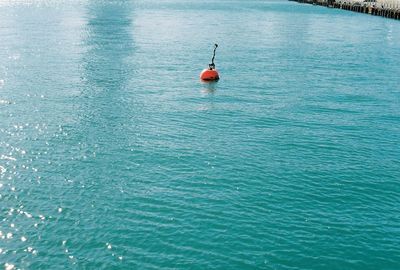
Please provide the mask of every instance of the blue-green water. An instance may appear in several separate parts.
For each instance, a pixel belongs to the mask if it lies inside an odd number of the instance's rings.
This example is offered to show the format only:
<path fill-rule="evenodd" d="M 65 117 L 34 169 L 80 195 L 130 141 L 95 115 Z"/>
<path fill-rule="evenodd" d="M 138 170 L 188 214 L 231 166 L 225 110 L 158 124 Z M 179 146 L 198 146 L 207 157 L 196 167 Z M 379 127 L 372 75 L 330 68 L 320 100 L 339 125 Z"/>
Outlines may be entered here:
<path fill-rule="evenodd" d="M 400 269 L 400 21 L 290 2 L 246 1 L 55 1 L 29 0 L 25 1 L 2 1 L 0 5 L 0 269 L 349 269 Z M 197 77 L 210 61 L 214 42 L 218 43 L 216 63 L 222 79 L 216 84 L 202 84 Z"/>

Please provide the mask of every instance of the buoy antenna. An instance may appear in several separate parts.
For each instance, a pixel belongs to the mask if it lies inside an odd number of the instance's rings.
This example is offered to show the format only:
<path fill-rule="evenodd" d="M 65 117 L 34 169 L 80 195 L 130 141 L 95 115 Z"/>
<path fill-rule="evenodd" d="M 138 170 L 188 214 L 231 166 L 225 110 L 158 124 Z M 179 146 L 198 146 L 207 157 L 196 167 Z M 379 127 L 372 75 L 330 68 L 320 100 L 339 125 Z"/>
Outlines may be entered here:
<path fill-rule="evenodd" d="M 209 64 L 209 69 L 211 70 L 215 69 L 214 58 L 215 60 L 215 53 L 218 46 L 218 44 L 214 44 L 214 48 L 212 60 L 211 64 Z"/>
<path fill-rule="evenodd" d="M 214 62 L 216 50 L 218 46 L 218 44 L 214 44 L 214 48 L 213 55 L 211 63 L 208 68 L 204 69 L 200 74 L 200 79 L 203 81 L 215 81 L 219 80 L 219 76 L 218 72 L 215 68 L 215 66 Z"/>

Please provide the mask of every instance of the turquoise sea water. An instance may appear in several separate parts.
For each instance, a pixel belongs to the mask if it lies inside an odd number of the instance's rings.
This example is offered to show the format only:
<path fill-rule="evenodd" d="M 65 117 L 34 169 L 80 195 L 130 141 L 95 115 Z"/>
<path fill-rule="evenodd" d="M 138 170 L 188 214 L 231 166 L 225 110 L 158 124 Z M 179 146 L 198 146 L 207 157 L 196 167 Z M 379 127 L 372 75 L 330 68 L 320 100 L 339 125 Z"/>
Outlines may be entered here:
<path fill-rule="evenodd" d="M 400 269 L 400 21 L 290 2 L 250 1 L 56 1 L 0 1 L 0 269 L 364 269 Z M 199 72 L 209 64 L 214 42 L 219 44 L 215 61 L 222 80 L 215 84 L 203 84 L 198 80 Z"/>

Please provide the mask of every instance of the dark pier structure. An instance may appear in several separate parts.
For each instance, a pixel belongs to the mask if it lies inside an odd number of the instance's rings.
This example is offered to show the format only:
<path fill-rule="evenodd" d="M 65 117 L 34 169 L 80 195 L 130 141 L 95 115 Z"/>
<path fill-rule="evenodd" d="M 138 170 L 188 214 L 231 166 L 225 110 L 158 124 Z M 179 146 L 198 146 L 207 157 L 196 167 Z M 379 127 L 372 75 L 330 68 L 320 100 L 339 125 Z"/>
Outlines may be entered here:
<path fill-rule="evenodd" d="M 400 20 L 400 4 L 396 5 L 383 3 L 378 3 L 374 1 L 354 2 L 355 1 L 350 2 L 333 0 L 288 0 L 297 2 L 323 6 L 334 8 L 342 9 L 356 12 L 369 14 L 377 16 L 380 16 L 388 18 Z"/>

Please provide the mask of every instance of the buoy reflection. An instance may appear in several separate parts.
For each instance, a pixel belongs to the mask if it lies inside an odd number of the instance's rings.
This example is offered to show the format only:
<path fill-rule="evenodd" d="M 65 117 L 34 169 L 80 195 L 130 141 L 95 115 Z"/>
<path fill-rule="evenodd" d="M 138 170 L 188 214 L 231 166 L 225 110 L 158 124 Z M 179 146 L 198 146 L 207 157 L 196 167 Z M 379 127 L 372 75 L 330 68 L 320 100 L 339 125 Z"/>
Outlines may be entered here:
<path fill-rule="evenodd" d="M 217 84 L 219 83 L 215 82 L 206 82 L 208 83 L 203 83 L 203 88 L 201 92 L 207 94 L 213 94 L 215 93 L 217 89 Z"/>

